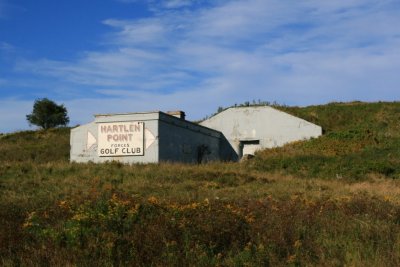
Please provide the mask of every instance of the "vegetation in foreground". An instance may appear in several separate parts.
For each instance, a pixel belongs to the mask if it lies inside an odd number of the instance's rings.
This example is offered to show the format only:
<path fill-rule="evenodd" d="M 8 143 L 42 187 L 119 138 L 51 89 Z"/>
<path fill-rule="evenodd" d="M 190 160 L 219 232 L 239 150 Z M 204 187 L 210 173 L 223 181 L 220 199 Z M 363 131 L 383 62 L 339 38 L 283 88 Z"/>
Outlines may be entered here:
<path fill-rule="evenodd" d="M 204 165 L 163 164 L 135 165 L 129 166 L 118 163 L 96 164 L 72 164 L 68 163 L 69 149 L 69 129 L 57 129 L 45 131 L 25 132 L 0 136 L 0 264 L 4 266 L 74 265 L 81 266 L 288 266 L 400 266 L 400 235 L 399 138 L 400 103 L 348 103 L 302 108 L 282 107 L 288 112 L 315 122 L 324 128 L 325 134 L 322 138 L 288 145 L 283 148 L 262 151 L 252 160 L 242 163 L 215 163 Z"/>

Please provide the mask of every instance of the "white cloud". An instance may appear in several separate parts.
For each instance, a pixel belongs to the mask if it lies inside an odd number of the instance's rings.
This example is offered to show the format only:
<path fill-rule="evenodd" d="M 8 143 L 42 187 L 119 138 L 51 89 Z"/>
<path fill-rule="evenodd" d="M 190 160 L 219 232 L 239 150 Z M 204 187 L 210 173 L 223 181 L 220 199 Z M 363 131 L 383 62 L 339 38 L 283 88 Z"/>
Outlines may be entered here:
<path fill-rule="evenodd" d="M 394 0 L 379 1 L 375 0 L 327 1 L 312 0 L 291 2 L 276 0 L 249 0 L 245 1 L 220 1 L 213 7 L 192 10 L 159 12 L 154 16 L 146 19 L 132 20 L 109 19 L 104 21 L 114 31 L 107 35 L 105 51 L 88 51 L 75 61 L 57 61 L 46 59 L 36 61 L 20 60 L 17 65 L 18 70 L 56 78 L 61 83 L 71 83 L 77 88 L 89 88 L 98 94 L 88 98 L 68 101 L 72 120 L 95 113 L 150 110 L 155 109 L 184 109 L 196 119 L 213 112 L 218 106 L 260 99 L 298 105 L 323 103 L 331 101 L 364 100 L 392 100 L 400 98 L 398 70 L 400 69 L 400 18 L 399 9 Z M 162 1 L 165 8 L 177 8 L 192 4 L 197 1 L 180 1 Z"/>
<path fill-rule="evenodd" d="M 162 9 L 177 9 L 187 7 L 189 7 L 196 4 L 204 3 L 209 1 L 211 0 L 115 0 L 118 2 L 130 4 L 134 3 L 143 2 L 147 3 L 149 6 L 150 10 L 155 11 L 160 11 Z M 213 1 L 216 2 L 216 0 Z"/>
<path fill-rule="evenodd" d="M 149 19 L 138 21 L 129 21 L 121 20 L 109 19 L 102 22 L 106 25 L 111 26 L 118 29 L 120 32 L 112 36 L 112 42 L 119 44 L 128 45 L 138 45 L 143 44 L 155 46 L 159 46 L 159 42 L 163 41 L 167 32 L 166 26 L 158 19 Z"/>
<path fill-rule="evenodd" d="M 188 6 L 192 5 L 195 1 L 196 0 L 168 0 L 164 2 L 164 6 L 167 8 L 179 8 Z"/>

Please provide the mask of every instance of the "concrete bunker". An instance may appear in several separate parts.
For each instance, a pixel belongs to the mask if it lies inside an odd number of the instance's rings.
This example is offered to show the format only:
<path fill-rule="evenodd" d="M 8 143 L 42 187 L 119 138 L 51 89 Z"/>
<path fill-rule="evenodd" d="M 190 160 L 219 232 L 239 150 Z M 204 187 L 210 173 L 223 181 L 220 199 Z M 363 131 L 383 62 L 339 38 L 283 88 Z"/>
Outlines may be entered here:
<path fill-rule="evenodd" d="M 174 112 L 171 114 L 158 111 L 154 112 L 133 113 L 115 114 L 103 114 L 95 115 L 95 121 L 75 128 L 71 130 L 71 145 L 70 160 L 77 162 L 86 162 L 90 161 L 94 162 L 117 161 L 128 163 L 184 162 L 191 163 L 201 163 L 211 161 L 221 160 L 220 153 L 221 138 L 222 134 L 220 132 L 185 120 L 183 112 Z"/>
<path fill-rule="evenodd" d="M 212 161 L 237 161 L 246 155 L 252 155 L 260 149 L 278 147 L 290 142 L 318 137 L 323 133 L 321 127 L 268 106 L 260 107 L 238 107 L 230 108 L 198 124 L 185 120 L 185 112 L 179 111 L 166 113 L 159 111 L 149 112 L 95 115 L 94 121 L 75 128 L 71 130 L 71 145 L 70 160 L 77 162 L 94 162 L 117 161 L 128 163 L 147 163 L 170 162 L 202 163 Z"/>
<path fill-rule="evenodd" d="M 249 107 L 232 107 L 227 109 L 200 123 L 200 124 L 209 128 L 217 130 L 222 133 L 229 143 L 239 159 L 245 155 L 253 155 L 258 150 L 282 146 L 290 142 L 319 137 L 322 133 L 322 128 L 319 126 L 289 114 L 268 106 L 251 106 Z"/>

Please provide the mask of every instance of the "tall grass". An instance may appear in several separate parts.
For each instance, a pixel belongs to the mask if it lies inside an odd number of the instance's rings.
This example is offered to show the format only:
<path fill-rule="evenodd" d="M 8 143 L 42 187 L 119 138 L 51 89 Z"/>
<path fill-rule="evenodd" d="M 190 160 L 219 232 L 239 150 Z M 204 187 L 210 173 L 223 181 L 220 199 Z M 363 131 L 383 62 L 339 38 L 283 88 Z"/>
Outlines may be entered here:
<path fill-rule="evenodd" d="M 281 107 L 286 111 L 314 122 L 322 126 L 325 133 L 323 137 L 306 142 L 300 142 L 289 144 L 282 148 L 261 151 L 252 163 L 250 167 L 263 171 L 281 171 L 285 173 L 308 178 L 312 177 L 325 178 L 342 178 L 353 181 L 366 179 L 369 174 L 376 174 L 396 179 L 400 177 L 399 151 L 400 141 L 400 103 L 366 103 L 357 102 L 353 103 L 334 103 L 322 106 L 313 106 L 305 108 L 299 108 Z"/>
<path fill-rule="evenodd" d="M 85 164 L 69 163 L 69 129 L 56 129 L 49 131 L 22 132 L 0 137 L 0 249 L 0 264 L 6 266 L 231 266 L 400 266 L 400 198 L 399 161 L 399 103 L 349 103 L 303 108 L 285 108 L 290 112 L 308 119 L 313 119 L 325 128 L 325 135 L 318 139 L 290 144 L 282 148 L 262 151 L 252 160 L 241 163 L 214 163 L 203 165 L 169 164 L 126 165 L 115 162 L 103 164 Z"/>
<path fill-rule="evenodd" d="M 18 248 L 18 254 L 23 256 L 21 264 L 76 265 L 145 266 L 154 265 L 158 266 L 197 265 L 207 266 L 226 265 L 230 266 L 291 265 L 316 265 L 339 266 L 347 265 L 364 266 L 398 266 L 400 262 L 399 248 L 400 240 L 400 207 L 384 199 L 362 195 L 340 198 L 320 198 L 316 200 L 294 194 L 288 199 L 277 199 L 271 196 L 257 199 L 241 199 L 226 201 L 216 199 L 199 201 L 179 202 L 151 197 L 144 199 L 109 189 L 102 192 L 92 191 L 72 200 L 61 200 L 46 208 L 41 208 L 29 213 L 23 222 L 20 234 L 26 245 Z"/>

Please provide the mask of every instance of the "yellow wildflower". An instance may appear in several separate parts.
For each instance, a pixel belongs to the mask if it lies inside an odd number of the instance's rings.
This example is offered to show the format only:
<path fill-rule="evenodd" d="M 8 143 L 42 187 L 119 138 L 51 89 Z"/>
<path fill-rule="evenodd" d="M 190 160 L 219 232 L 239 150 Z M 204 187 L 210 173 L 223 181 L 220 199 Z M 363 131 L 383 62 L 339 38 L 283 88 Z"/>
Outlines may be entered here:
<path fill-rule="evenodd" d="M 87 215 L 82 213 L 78 213 L 76 214 L 71 218 L 74 220 L 78 221 L 82 221 L 87 219 L 90 217 Z"/>
<path fill-rule="evenodd" d="M 154 205 L 159 203 L 158 199 L 156 197 L 152 196 L 148 198 L 148 202 Z"/>

